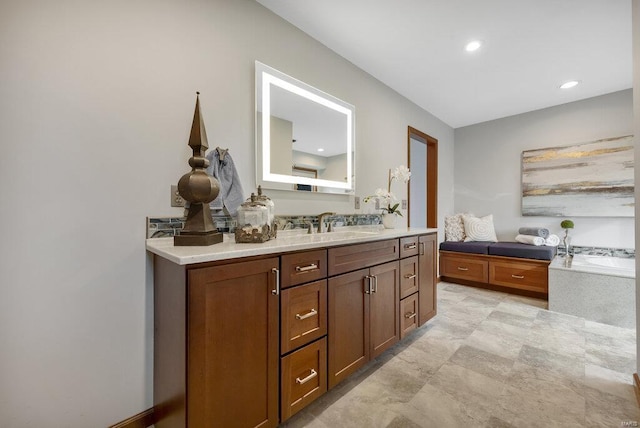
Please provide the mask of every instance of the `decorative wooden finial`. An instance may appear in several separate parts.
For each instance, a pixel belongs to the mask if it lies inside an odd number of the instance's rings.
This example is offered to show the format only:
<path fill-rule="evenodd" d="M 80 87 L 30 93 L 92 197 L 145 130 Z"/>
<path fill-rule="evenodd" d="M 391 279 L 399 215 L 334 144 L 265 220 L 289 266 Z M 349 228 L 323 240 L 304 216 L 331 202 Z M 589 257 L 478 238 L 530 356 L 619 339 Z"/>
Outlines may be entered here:
<path fill-rule="evenodd" d="M 205 158 L 205 153 L 208 147 L 206 132 L 200 109 L 199 92 L 197 92 L 196 105 L 188 145 L 192 148 L 193 154 L 189 161 L 192 170 L 181 177 L 178 183 L 178 190 L 181 196 L 190 203 L 185 224 L 180 234 L 174 237 L 174 246 L 190 246 L 211 245 L 222 241 L 222 234 L 218 232 L 213 223 L 209 205 L 218 195 L 220 190 L 219 182 L 205 172 L 210 162 Z"/>

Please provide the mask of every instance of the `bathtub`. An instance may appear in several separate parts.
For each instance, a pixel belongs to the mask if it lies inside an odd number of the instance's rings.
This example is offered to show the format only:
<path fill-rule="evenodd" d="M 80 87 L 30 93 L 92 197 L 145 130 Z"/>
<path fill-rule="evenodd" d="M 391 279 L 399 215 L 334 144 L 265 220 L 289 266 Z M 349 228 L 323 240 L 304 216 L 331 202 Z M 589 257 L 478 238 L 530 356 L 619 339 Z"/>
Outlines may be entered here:
<path fill-rule="evenodd" d="M 572 270 L 577 271 L 588 272 L 596 274 L 609 275 L 630 278 L 635 278 L 635 259 L 612 257 L 605 256 L 585 255 L 577 254 L 572 259 L 569 266 Z M 563 267 L 569 267 L 564 265 L 564 258 L 562 258 L 563 262 Z"/>
<path fill-rule="evenodd" d="M 618 258 L 614 257 L 585 255 L 577 254 L 571 260 L 558 256 L 553 260 L 549 267 L 549 310 L 581 317 L 589 320 L 626 328 L 636 328 L 635 293 L 635 259 Z"/>

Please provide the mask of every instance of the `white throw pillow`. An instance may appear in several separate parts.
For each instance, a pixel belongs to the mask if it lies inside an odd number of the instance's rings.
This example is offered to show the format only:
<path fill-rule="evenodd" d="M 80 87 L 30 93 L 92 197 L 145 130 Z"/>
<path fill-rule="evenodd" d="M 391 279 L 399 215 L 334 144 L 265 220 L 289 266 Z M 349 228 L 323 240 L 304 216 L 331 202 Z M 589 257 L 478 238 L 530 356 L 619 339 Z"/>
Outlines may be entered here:
<path fill-rule="evenodd" d="M 475 241 L 498 242 L 496 235 L 493 222 L 493 216 L 490 215 L 480 218 L 464 214 L 463 219 L 466 237 L 464 240 L 466 242 Z"/>
<path fill-rule="evenodd" d="M 462 214 L 454 214 L 456 215 L 445 216 L 445 241 L 463 241 L 465 238 L 465 232 Z"/>

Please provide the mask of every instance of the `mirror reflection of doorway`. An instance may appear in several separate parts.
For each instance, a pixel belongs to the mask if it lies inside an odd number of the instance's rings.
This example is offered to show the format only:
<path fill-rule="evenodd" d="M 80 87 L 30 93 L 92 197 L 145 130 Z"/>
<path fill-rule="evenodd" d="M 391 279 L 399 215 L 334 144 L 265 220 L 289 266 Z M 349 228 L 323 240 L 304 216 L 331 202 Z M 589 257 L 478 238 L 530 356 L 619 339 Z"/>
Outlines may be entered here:
<path fill-rule="evenodd" d="M 437 228 L 437 169 L 438 165 L 437 156 L 437 140 L 430 136 L 412 127 L 408 127 L 408 164 L 411 171 L 411 179 L 408 184 L 409 188 L 408 209 L 408 223 L 410 227 L 420 227 Z"/>
<path fill-rule="evenodd" d="M 292 166 L 292 175 L 295 176 L 313 178 L 317 178 L 318 174 L 317 170 L 315 169 L 296 166 Z M 298 184 L 293 185 L 295 190 L 304 191 L 308 191 L 317 192 L 317 186 L 314 186 L 306 184 Z"/>

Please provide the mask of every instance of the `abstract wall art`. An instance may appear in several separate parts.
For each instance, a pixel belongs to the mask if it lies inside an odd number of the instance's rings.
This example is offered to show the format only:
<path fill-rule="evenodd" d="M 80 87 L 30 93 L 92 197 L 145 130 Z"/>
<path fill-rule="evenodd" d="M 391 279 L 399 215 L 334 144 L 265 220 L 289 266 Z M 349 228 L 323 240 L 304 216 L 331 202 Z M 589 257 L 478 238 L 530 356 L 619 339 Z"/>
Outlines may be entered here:
<path fill-rule="evenodd" d="M 634 159 L 633 136 L 629 135 L 568 146 L 522 151 L 522 215 L 527 216 L 563 216 L 634 217 Z"/>

